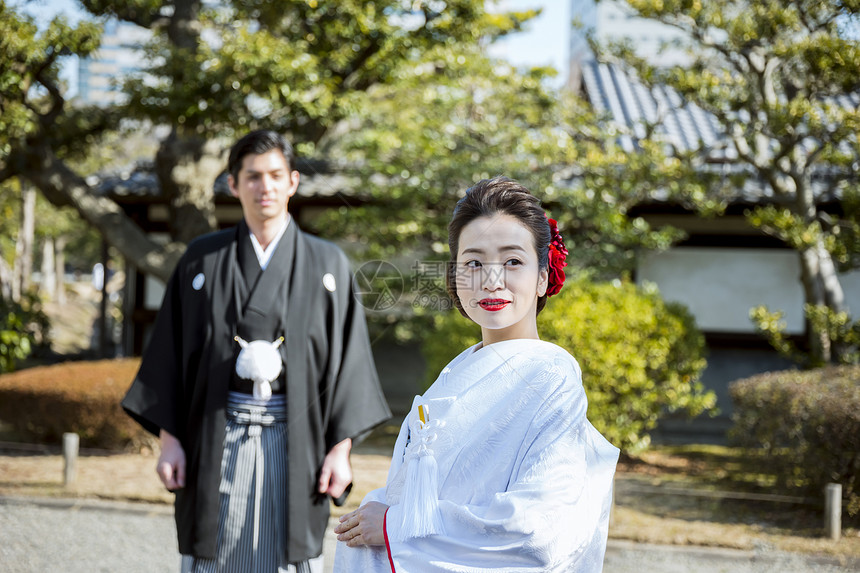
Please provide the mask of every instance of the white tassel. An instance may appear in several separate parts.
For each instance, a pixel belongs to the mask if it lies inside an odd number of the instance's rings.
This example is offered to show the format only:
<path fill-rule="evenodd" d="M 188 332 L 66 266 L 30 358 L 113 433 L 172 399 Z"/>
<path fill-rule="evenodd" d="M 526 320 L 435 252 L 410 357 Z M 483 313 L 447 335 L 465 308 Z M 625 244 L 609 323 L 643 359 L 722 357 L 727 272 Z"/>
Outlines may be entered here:
<path fill-rule="evenodd" d="M 407 473 L 400 500 L 401 510 L 401 522 L 397 532 L 400 541 L 444 533 L 441 515 L 438 505 L 438 472 L 436 459 L 430 445 L 437 438 L 434 430 L 437 424 L 429 421 L 426 406 L 419 406 L 420 420 L 412 426 L 411 442 L 408 449 Z"/>
<path fill-rule="evenodd" d="M 253 395 L 255 399 L 269 400 L 272 394 L 271 381 L 278 377 L 283 367 L 281 356 L 277 350 L 284 341 L 283 336 L 273 342 L 259 340 L 248 342 L 235 335 L 234 340 L 238 342 L 242 349 L 238 355 L 235 368 L 236 372 L 241 378 L 253 380 Z"/>
<path fill-rule="evenodd" d="M 260 400 L 267 400 L 271 398 L 272 392 L 271 383 L 267 381 L 260 382 L 254 381 L 252 390 L 252 394 L 255 399 Z"/>

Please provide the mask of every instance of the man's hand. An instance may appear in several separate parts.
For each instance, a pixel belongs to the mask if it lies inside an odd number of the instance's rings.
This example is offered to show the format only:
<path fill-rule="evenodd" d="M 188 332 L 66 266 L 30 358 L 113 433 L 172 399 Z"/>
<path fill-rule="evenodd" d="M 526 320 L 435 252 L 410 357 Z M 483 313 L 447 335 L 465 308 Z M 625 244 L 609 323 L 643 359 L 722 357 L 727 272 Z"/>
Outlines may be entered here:
<path fill-rule="evenodd" d="M 167 490 L 172 491 L 186 487 L 185 486 L 186 460 L 185 453 L 180 441 L 175 437 L 163 429 L 160 432 L 160 438 L 161 452 L 156 467 L 156 472 Z"/>
<path fill-rule="evenodd" d="M 318 490 L 320 494 L 327 494 L 333 498 L 336 499 L 342 496 L 346 489 L 352 481 L 352 472 L 349 457 L 352 441 L 348 437 L 347 439 L 335 445 L 326 456 L 323 463 L 318 484 Z"/>

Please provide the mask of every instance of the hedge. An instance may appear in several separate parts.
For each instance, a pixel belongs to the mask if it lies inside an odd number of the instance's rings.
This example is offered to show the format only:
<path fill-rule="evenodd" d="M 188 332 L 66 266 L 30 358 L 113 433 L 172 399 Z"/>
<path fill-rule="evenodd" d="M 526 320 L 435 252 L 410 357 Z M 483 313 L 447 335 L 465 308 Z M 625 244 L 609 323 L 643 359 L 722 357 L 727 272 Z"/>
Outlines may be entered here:
<path fill-rule="evenodd" d="M 822 500 L 825 484 L 833 482 L 842 484 L 844 502 L 849 516 L 860 516 L 860 365 L 847 366 L 833 366 L 808 371 L 790 370 L 767 373 L 736 381 L 729 386 L 734 405 L 733 426 L 729 436 L 735 444 L 751 449 L 752 462 L 761 464 L 764 459 L 777 477 L 776 489 L 788 492 L 802 492 Z"/>
<path fill-rule="evenodd" d="M 78 433 L 83 447 L 111 449 L 136 449 L 153 444 L 153 438 L 124 413 L 119 403 L 133 380 L 140 363 L 140 359 L 118 359 L 87 362 L 70 362 L 27 369 L 12 373 L 0 375 L 0 421 L 10 426 L 19 439 L 36 443 L 59 444 L 65 431 Z"/>
<path fill-rule="evenodd" d="M 681 306 L 664 302 L 655 290 L 641 288 L 628 282 L 595 283 L 583 278 L 569 278 L 561 292 L 550 299 L 537 319 L 541 338 L 564 347 L 577 359 L 583 369 L 583 382 L 589 401 L 588 418 L 614 444 L 631 454 L 646 447 L 650 441 L 649 433 L 664 413 L 677 411 L 695 415 L 712 409 L 716 401 L 715 394 L 704 390 L 699 378 L 705 366 L 703 337 L 697 329 L 689 312 Z M 434 331 L 427 336 L 423 345 L 423 351 L 428 367 L 427 386 L 448 362 L 468 346 L 480 340 L 480 328 L 454 311 L 434 317 Z"/>

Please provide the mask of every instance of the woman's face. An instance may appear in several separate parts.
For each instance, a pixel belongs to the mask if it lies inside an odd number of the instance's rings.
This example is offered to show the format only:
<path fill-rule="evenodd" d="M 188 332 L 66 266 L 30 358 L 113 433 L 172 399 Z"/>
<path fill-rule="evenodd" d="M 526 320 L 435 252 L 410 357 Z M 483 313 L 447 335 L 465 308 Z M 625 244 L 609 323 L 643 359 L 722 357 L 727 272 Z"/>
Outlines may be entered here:
<path fill-rule="evenodd" d="M 541 271 L 531 231 L 515 217 L 503 214 L 476 219 L 464 226 L 459 237 L 455 284 L 460 302 L 469 317 L 481 326 L 484 345 L 506 340 L 522 338 L 538 338 L 536 323 L 537 299 L 545 294 L 547 286 L 547 270 Z"/>

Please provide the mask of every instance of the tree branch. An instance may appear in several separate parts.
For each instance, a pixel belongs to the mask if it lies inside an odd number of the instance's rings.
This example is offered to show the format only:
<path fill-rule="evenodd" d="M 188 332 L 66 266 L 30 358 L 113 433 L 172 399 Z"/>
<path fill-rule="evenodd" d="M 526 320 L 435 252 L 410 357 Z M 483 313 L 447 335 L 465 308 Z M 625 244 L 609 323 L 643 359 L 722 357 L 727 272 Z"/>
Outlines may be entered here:
<path fill-rule="evenodd" d="M 39 114 L 41 123 L 47 127 L 53 124 L 63 111 L 65 104 L 65 100 L 59 88 L 56 83 L 43 76 L 47 66 L 39 69 L 34 76 L 38 82 L 47 90 L 51 100 L 50 110 L 44 114 Z"/>
<path fill-rule="evenodd" d="M 11 162 L 7 162 L 7 164 L 3 166 L 0 170 L 0 183 L 2 183 L 13 177 L 17 176 L 17 172 L 12 166 Z"/>
<path fill-rule="evenodd" d="M 360 52 L 350 63 L 347 69 L 337 73 L 342 78 L 341 91 L 352 90 L 365 90 L 375 83 L 372 79 L 365 79 L 365 81 L 352 81 L 362 69 L 367 61 L 373 56 L 378 53 L 381 47 L 381 42 L 377 41 L 373 41 Z"/>
<path fill-rule="evenodd" d="M 132 2 L 116 2 L 112 0 L 79 0 L 82 6 L 93 15 L 100 16 L 114 16 L 120 20 L 135 24 L 143 28 L 152 29 L 156 27 L 166 19 L 158 10 L 153 11 L 147 10 L 141 6 L 137 6 Z"/>
<path fill-rule="evenodd" d="M 24 176 L 54 205 L 70 205 L 78 211 L 82 218 L 99 230 L 108 243 L 121 252 L 126 259 L 142 271 L 167 281 L 186 246 L 175 242 L 163 246 L 151 240 L 138 225 L 131 220 L 114 201 L 94 194 L 88 184 L 56 157 L 48 147 L 37 142 L 29 142 L 26 150 L 21 152 L 27 165 Z"/>

